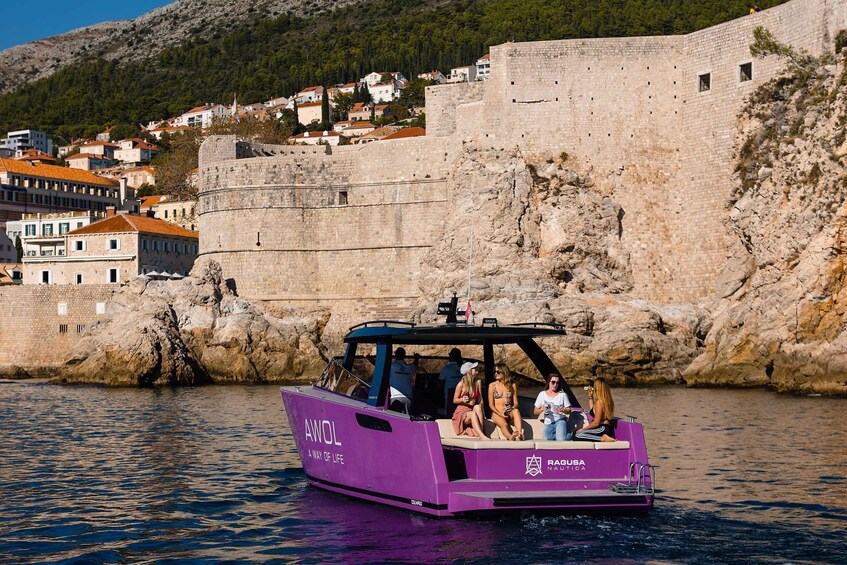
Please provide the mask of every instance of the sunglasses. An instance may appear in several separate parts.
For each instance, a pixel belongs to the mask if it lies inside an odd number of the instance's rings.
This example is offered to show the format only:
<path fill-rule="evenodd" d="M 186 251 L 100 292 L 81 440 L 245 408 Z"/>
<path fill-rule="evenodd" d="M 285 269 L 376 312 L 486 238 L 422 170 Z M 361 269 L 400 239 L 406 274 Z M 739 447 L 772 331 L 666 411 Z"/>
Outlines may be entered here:
<path fill-rule="evenodd" d="M 557 384 L 560 382 L 557 380 L 552 380 L 548 382 L 550 382 L 550 384 Z"/>

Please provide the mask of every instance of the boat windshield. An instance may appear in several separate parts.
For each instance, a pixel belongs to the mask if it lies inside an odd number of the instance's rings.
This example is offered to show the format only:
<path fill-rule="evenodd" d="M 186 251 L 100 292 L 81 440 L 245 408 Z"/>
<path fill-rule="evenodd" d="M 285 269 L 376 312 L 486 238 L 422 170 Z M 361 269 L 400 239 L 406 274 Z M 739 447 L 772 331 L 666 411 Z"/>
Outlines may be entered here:
<path fill-rule="evenodd" d="M 352 373 L 343 367 L 338 359 L 331 360 L 315 385 L 320 388 L 354 398 L 367 399 L 373 374 L 373 364 L 369 362 L 367 358 L 362 357 L 355 360 Z M 370 364 L 370 369 L 366 368 Z"/>

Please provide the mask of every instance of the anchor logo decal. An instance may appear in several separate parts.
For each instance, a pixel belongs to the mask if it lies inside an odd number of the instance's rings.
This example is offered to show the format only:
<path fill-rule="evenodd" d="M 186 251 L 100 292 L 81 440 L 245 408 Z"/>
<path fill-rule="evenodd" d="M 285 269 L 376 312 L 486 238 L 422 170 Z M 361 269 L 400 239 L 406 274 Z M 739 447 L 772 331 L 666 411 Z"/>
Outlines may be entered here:
<path fill-rule="evenodd" d="M 542 473 L 541 464 L 542 461 L 540 457 L 536 456 L 531 456 L 526 458 L 526 470 L 525 474 L 529 474 L 530 476 L 534 477 Z"/>

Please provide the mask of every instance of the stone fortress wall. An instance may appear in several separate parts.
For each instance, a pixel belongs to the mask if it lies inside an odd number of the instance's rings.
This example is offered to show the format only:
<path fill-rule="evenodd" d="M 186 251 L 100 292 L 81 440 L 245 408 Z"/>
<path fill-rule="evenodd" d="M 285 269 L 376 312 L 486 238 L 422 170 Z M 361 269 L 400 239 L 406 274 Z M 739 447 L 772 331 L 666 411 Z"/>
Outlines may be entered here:
<path fill-rule="evenodd" d="M 841 0 L 795 0 L 781 6 L 685 36 L 510 43 L 491 48 L 492 73 L 488 82 L 430 87 L 427 91 L 427 137 L 349 147 L 293 147 L 246 145 L 230 137 L 210 138 L 200 150 L 200 252 L 221 262 L 226 276 L 234 278 L 241 295 L 281 308 L 311 305 L 371 304 L 371 313 L 388 313 L 411 304 L 418 295 L 418 261 L 439 235 L 442 220 L 451 210 L 447 179 L 450 169 L 465 143 L 486 147 L 517 147 L 531 160 L 555 158 L 564 152 L 591 172 L 624 208 L 622 240 L 630 254 L 637 296 L 662 302 L 697 302 L 712 295 L 727 251 L 720 224 L 731 185 L 735 117 L 746 95 L 779 72 L 777 60 L 753 60 L 748 52 L 754 26 L 764 25 L 780 40 L 815 53 L 831 48 L 836 31 L 847 27 L 847 4 Z M 752 62 L 753 80 L 740 82 L 739 65 Z M 711 90 L 699 92 L 699 75 L 710 73 Z"/>
<path fill-rule="evenodd" d="M 230 135 L 206 141 L 201 149 L 200 253 L 220 262 L 227 277 L 234 278 L 238 292 L 243 296 L 282 307 L 336 306 L 340 302 L 354 301 L 383 304 L 382 310 L 410 306 L 418 295 L 416 264 L 433 243 L 447 209 L 446 174 L 457 153 L 443 138 L 430 137 L 356 146 L 327 147 L 251 146 L 245 149 L 252 152 L 278 153 L 272 157 L 234 158 L 245 148 Z"/>
<path fill-rule="evenodd" d="M 60 365 L 67 359 L 72 349 L 80 340 L 87 327 L 102 317 L 108 310 L 111 297 L 118 287 L 110 284 L 88 284 L 84 285 L 31 285 L 0 287 L 0 308 L 4 313 L 0 329 L 0 372 L 16 373 L 16 366 L 28 370 L 36 366 L 42 370 Z"/>

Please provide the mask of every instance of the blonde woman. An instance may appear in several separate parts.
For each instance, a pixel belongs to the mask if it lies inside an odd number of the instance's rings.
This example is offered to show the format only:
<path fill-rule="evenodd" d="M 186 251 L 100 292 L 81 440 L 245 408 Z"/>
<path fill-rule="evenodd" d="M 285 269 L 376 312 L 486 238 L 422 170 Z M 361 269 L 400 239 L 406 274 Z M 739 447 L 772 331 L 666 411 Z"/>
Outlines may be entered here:
<path fill-rule="evenodd" d="M 492 412 L 492 420 L 499 428 L 503 437 L 510 440 L 525 440 L 522 428 L 522 419 L 517 405 L 518 399 L 517 387 L 507 366 L 499 363 L 495 368 L 495 381 L 490 385 L 488 394 L 489 406 Z M 514 425 L 514 432 L 510 427 L 510 423 Z"/>
<path fill-rule="evenodd" d="M 481 385 L 477 377 L 477 362 L 465 362 L 460 369 L 462 378 L 455 390 L 453 401 L 456 406 L 452 419 L 453 428 L 457 436 L 465 436 L 478 437 L 485 440 L 490 440 L 484 433 L 483 429 L 484 415 L 481 403 L 482 399 Z"/>
<path fill-rule="evenodd" d="M 614 416 L 614 403 L 609 386 L 603 378 L 597 378 L 588 390 L 589 402 L 589 407 L 593 412 L 594 417 L 591 423 L 586 425 L 575 433 L 575 440 L 609 442 L 615 441 L 612 420 Z"/>

